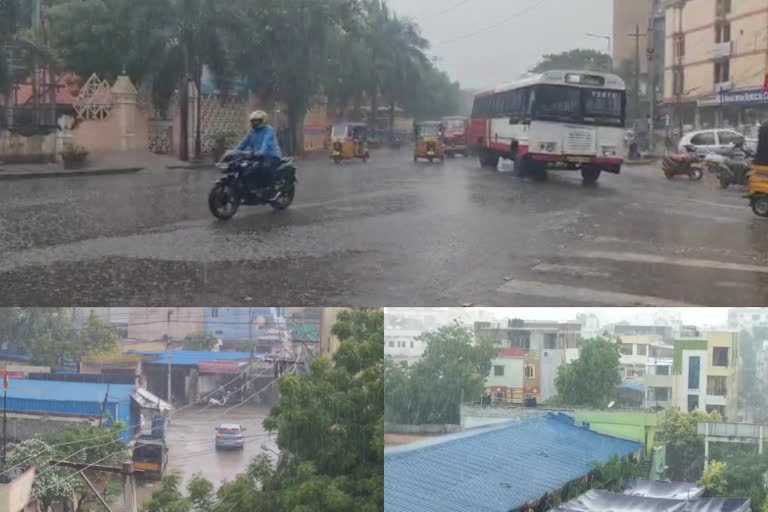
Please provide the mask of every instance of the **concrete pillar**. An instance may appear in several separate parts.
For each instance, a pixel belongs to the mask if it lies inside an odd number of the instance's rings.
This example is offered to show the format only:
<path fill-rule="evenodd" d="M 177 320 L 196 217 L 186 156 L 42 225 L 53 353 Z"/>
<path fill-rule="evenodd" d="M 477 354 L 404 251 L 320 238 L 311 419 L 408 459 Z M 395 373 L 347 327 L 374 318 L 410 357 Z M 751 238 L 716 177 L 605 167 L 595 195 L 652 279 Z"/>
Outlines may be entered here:
<path fill-rule="evenodd" d="M 71 131 L 75 121 L 73 117 L 64 115 L 58 119 L 57 124 L 59 129 L 56 135 L 56 151 L 57 159 L 67 145 L 72 144 L 73 140 L 72 131 Z"/>
<path fill-rule="evenodd" d="M 709 423 L 705 423 L 705 454 L 704 469 L 706 470 L 708 466 L 709 456 Z"/>
<path fill-rule="evenodd" d="M 116 115 L 119 120 L 120 126 L 120 150 L 125 151 L 135 149 L 135 128 L 138 105 L 137 99 L 138 93 L 135 87 L 128 76 L 123 74 L 118 77 L 111 90 L 114 100 L 113 115 Z"/>

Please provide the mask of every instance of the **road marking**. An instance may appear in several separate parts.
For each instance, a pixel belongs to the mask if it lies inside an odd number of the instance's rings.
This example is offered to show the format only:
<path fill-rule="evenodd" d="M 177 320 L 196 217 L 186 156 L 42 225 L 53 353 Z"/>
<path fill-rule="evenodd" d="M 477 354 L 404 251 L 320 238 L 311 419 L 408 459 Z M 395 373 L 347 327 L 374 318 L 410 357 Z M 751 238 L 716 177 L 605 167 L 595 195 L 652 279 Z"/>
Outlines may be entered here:
<path fill-rule="evenodd" d="M 768 274 L 768 267 L 756 265 L 722 262 L 712 260 L 680 258 L 655 255 L 625 252 L 594 251 L 568 253 L 572 256 L 581 258 L 610 260 L 619 262 L 642 263 L 674 265 L 692 268 L 701 268 L 717 270 L 724 270 Z"/>
<path fill-rule="evenodd" d="M 547 273 L 562 273 L 575 276 L 608 278 L 612 276 L 609 272 L 599 271 L 586 266 L 570 265 L 548 264 L 543 263 L 533 267 L 532 270 L 536 272 Z"/>
<path fill-rule="evenodd" d="M 670 300 L 662 298 L 606 291 L 577 287 L 530 281 L 513 280 L 506 283 L 496 290 L 500 293 L 562 299 L 565 302 L 572 303 L 578 301 L 605 305 L 634 307 L 641 306 L 684 307 L 695 305 L 675 300 Z"/>

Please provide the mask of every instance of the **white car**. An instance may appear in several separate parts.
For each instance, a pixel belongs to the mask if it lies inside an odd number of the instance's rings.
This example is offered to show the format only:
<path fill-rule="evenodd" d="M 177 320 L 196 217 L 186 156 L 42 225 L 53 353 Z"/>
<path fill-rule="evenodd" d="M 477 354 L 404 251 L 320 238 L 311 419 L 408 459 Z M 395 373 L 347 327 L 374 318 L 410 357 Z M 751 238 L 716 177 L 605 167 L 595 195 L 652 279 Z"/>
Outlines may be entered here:
<path fill-rule="evenodd" d="M 744 137 L 743 135 L 733 130 L 727 129 L 709 129 L 695 131 L 685 134 L 679 142 L 678 149 L 679 153 L 686 153 L 686 146 L 691 145 L 695 147 L 698 154 L 718 153 L 722 153 L 731 149 L 733 143 L 741 138 L 745 138 L 745 146 L 755 152 L 757 148 L 757 140 Z"/>

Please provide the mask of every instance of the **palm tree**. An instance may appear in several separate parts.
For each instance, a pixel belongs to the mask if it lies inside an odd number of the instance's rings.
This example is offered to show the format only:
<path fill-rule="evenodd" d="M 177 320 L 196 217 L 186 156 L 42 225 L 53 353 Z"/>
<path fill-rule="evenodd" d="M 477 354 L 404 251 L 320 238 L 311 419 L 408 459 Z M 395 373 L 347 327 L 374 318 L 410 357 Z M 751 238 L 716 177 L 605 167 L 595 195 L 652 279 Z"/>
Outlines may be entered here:
<path fill-rule="evenodd" d="M 410 84 L 423 84 L 423 78 L 424 69 L 428 68 L 430 64 L 424 52 L 428 47 L 428 41 L 421 36 L 417 25 L 409 20 L 402 20 L 393 15 L 388 24 L 389 41 L 388 48 L 388 60 L 384 68 L 385 73 L 382 83 L 382 90 L 389 103 L 389 129 L 391 134 L 394 130 L 394 126 L 396 103 L 401 102 L 406 99 Z"/>

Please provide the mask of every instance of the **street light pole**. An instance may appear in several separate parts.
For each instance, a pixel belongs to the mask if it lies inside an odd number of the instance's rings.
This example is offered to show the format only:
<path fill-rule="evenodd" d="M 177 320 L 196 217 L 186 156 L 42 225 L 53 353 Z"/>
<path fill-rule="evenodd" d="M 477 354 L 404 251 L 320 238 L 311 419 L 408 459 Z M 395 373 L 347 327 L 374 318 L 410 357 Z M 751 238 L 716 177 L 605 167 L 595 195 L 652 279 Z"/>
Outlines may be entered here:
<path fill-rule="evenodd" d="M 610 36 L 601 35 L 590 33 L 585 33 L 585 35 L 589 37 L 607 40 L 608 44 L 608 55 L 612 57 L 613 59 L 613 54 L 612 37 Z"/>

